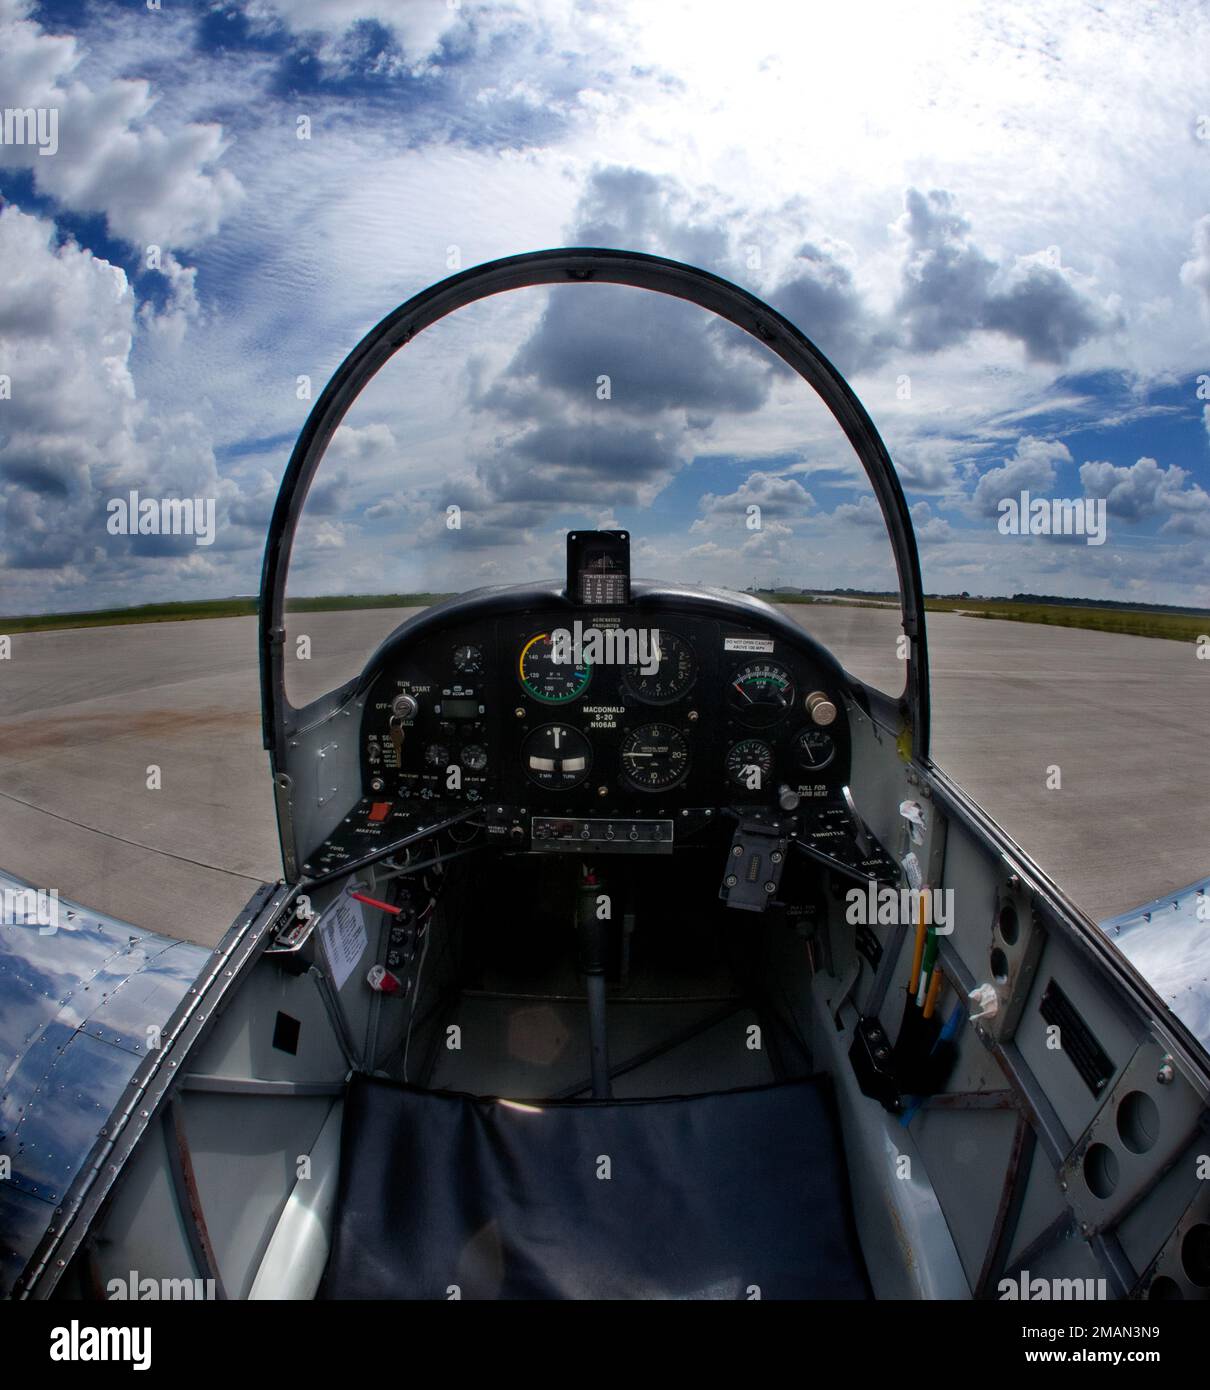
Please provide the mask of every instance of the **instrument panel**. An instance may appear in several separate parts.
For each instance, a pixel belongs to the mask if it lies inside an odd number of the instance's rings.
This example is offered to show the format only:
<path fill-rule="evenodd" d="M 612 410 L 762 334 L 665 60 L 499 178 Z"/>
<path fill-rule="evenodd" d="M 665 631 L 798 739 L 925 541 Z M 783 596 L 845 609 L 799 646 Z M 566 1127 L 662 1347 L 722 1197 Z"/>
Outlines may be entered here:
<path fill-rule="evenodd" d="M 807 638 L 800 647 L 784 631 L 685 612 L 561 608 L 555 611 L 529 610 L 502 617 L 466 618 L 399 643 L 367 693 L 361 740 L 363 784 L 370 798 L 399 803 L 499 801 L 543 816 L 660 817 L 677 808 L 731 806 L 791 810 L 802 801 L 830 798 L 849 777 L 848 733 L 834 671 L 813 658 Z"/>

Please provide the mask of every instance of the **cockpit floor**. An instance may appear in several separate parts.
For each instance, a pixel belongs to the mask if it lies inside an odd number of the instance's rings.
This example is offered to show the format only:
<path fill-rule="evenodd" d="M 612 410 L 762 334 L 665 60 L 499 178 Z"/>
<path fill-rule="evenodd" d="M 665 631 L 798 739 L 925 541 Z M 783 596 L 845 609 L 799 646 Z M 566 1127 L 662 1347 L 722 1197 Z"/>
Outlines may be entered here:
<path fill-rule="evenodd" d="M 438 1046 L 427 1084 L 435 1089 L 523 1099 L 537 1099 L 589 1094 L 590 1068 L 586 1004 L 583 999 L 463 993 L 438 1034 Z M 695 999 L 611 997 L 607 1007 L 610 1062 L 614 1096 L 618 1099 L 688 1094 L 762 1085 L 775 1079 L 754 1010 L 725 995 Z"/>

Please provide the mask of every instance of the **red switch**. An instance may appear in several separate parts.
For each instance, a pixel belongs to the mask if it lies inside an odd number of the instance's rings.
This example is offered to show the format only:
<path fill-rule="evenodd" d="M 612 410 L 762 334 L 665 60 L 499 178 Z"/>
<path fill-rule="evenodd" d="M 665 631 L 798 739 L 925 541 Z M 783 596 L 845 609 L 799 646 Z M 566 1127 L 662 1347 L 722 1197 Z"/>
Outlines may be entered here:
<path fill-rule="evenodd" d="M 368 818 L 372 822 L 380 822 L 385 820 L 391 809 L 391 802 L 376 802 L 372 804 Z"/>

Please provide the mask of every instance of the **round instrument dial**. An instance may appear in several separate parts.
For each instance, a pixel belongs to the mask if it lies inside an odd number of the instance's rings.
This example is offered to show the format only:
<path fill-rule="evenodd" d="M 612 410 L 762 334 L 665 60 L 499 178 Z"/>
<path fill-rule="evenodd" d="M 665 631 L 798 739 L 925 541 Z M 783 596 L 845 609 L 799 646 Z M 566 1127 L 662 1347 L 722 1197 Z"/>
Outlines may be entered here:
<path fill-rule="evenodd" d="M 678 729 L 666 723 L 650 723 L 638 727 L 627 734 L 621 746 L 621 762 L 626 781 L 637 790 L 649 792 L 662 792 L 677 786 L 688 775 L 690 759 L 688 743 Z"/>
<path fill-rule="evenodd" d="M 758 793 L 769 787 L 773 764 L 773 755 L 770 746 L 759 739 L 748 739 L 735 744 L 728 752 L 725 765 L 728 780 L 735 786 L 749 792 Z"/>
<path fill-rule="evenodd" d="M 686 640 L 671 632 L 658 630 L 652 637 L 652 661 L 645 663 L 650 669 L 645 673 L 641 663 L 630 664 L 625 668 L 624 683 L 631 693 L 644 702 L 652 704 L 667 704 L 679 699 L 687 693 L 696 680 L 698 668 L 694 651 Z"/>
<path fill-rule="evenodd" d="M 481 771 L 487 766 L 488 756 L 486 749 L 480 744 L 471 744 L 463 747 L 461 751 L 460 759 L 464 767 L 473 772 Z"/>
<path fill-rule="evenodd" d="M 587 689 L 591 679 L 591 666 L 586 662 L 556 662 L 553 658 L 553 639 L 549 633 L 540 633 L 529 639 L 522 648 L 518 661 L 518 671 L 520 682 L 526 693 L 536 700 L 548 704 L 565 704 L 577 698 Z"/>
<path fill-rule="evenodd" d="M 770 661 L 759 661 L 741 667 L 733 674 L 727 693 L 729 702 L 742 721 L 756 725 L 773 723 L 794 706 L 795 686 L 792 675 L 780 664 Z"/>
<path fill-rule="evenodd" d="M 567 790 L 579 785 L 588 777 L 592 764 L 592 749 L 590 743 L 579 730 L 563 723 L 550 723 L 534 729 L 527 734 L 521 745 L 521 758 L 524 771 L 533 783 L 548 790 Z"/>
<path fill-rule="evenodd" d="M 820 770 L 832 762 L 836 751 L 834 740 L 830 734 L 817 729 L 805 729 L 798 736 L 794 744 L 796 757 L 803 768 L 814 771 Z"/>
<path fill-rule="evenodd" d="M 432 743 L 427 746 L 424 753 L 425 762 L 432 767 L 444 767 L 448 765 L 450 760 L 450 753 L 448 748 L 442 744 Z"/>
<path fill-rule="evenodd" d="M 483 652 L 479 646 L 472 644 L 464 644 L 456 647 L 453 652 L 453 662 L 455 669 L 462 673 L 478 673 L 482 671 L 483 665 Z"/>

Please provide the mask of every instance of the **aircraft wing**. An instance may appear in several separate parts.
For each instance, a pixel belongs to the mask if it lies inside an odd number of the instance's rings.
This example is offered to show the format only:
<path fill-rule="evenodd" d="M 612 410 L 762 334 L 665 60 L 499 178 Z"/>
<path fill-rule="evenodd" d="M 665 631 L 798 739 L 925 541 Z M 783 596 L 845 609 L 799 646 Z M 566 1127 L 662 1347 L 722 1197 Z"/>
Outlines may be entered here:
<path fill-rule="evenodd" d="M 0 1174 L 8 1179 L 0 1182 L 0 1296 L 6 1296 L 48 1227 L 68 1187 L 76 1179 L 134 1072 L 210 955 L 208 948 L 155 934 L 59 898 L 0 870 L 0 898 L 5 910 L 0 925 Z"/>
<path fill-rule="evenodd" d="M 1210 876 L 1182 889 L 1100 923 L 1100 927 L 1205 1048 L 1210 1051 Z"/>

